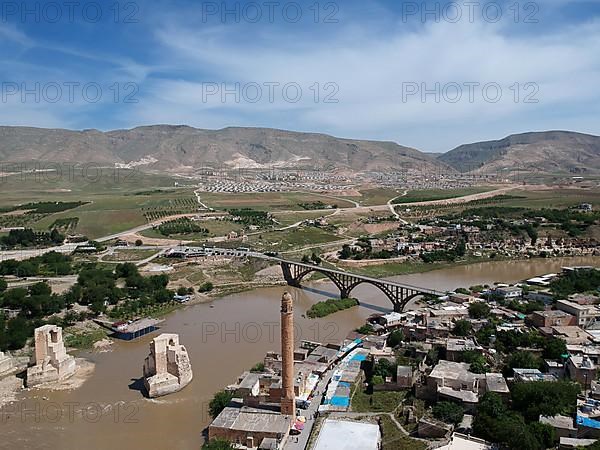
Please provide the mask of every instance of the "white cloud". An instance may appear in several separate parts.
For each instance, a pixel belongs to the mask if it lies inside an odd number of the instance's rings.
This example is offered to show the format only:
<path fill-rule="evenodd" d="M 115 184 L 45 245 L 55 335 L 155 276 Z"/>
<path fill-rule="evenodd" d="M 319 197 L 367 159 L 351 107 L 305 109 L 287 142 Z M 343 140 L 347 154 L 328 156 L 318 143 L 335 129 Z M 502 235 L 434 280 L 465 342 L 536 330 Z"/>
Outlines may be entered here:
<path fill-rule="evenodd" d="M 453 144 L 468 140 L 470 124 L 486 127 L 487 137 L 498 137 L 500 130 L 526 131 L 528 123 L 544 126 L 541 117 L 552 116 L 548 126 L 556 124 L 557 111 L 563 110 L 566 124 L 574 111 L 600 96 L 597 86 L 600 81 L 600 22 L 592 21 L 582 26 L 554 30 L 551 34 L 517 33 L 505 26 L 486 23 L 442 23 L 428 25 L 417 31 L 407 32 L 401 24 L 384 38 L 372 29 L 343 28 L 331 39 L 316 38 L 300 42 L 292 42 L 286 37 L 269 36 L 264 40 L 233 41 L 228 34 L 232 31 L 224 27 L 200 31 L 169 26 L 157 31 L 157 38 L 173 64 L 185 67 L 189 77 L 185 82 L 168 80 L 152 84 L 153 95 L 144 100 L 146 108 L 159 109 L 166 103 L 182 106 L 177 115 L 183 119 L 187 108 L 190 112 L 190 120 L 194 121 L 195 114 L 217 108 L 228 126 L 244 119 L 249 112 L 260 114 L 279 111 L 294 118 L 298 129 L 322 130 L 346 136 L 391 138 L 401 142 L 405 136 L 395 130 L 411 128 L 411 143 L 425 149 L 446 150 Z M 297 105 L 282 102 L 256 105 L 247 102 L 198 105 L 202 81 L 231 82 L 297 82 L 304 86 L 332 81 L 339 85 L 339 105 L 316 104 L 309 98 Z M 464 86 L 461 102 L 435 101 L 433 95 L 428 95 L 425 102 L 416 94 L 403 101 L 402 88 L 404 82 L 424 83 L 431 90 L 438 81 L 442 86 L 452 82 L 498 83 L 502 87 L 503 97 L 497 104 L 486 101 L 481 89 L 476 88 L 474 102 L 468 100 L 469 89 Z M 462 130 L 462 138 L 435 137 L 430 132 L 440 126 Z M 537 85 L 537 104 L 523 103 L 525 94 L 532 94 Z M 515 102 L 515 83 L 519 83 L 520 100 Z M 194 76 L 195 71 L 210 76 Z M 456 92 L 449 88 L 450 97 Z M 600 133 L 600 125 L 594 131 Z"/>

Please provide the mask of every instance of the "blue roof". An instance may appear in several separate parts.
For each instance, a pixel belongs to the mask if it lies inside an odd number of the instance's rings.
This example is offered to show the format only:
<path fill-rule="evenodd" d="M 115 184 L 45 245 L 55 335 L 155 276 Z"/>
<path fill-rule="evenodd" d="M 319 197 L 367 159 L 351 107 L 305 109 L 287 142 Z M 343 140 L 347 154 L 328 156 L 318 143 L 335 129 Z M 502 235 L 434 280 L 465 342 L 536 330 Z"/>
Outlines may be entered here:
<path fill-rule="evenodd" d="M 576 420 L 577 425 L 582 425 L 586 427 L 591 428 L 600 429 L 600 421 L 577 415 Z"/>
<path fill-rule="evenodd" d="M 362 354 L 358 354 L 354 356 L 353 356 L 351 360 L 352 361 L 361 361 L 361 362 L 366 360 L 366 355 Z"/>
<path fill-rule="evenodd" d="M 335 396 L 331 398 L 330 403 L 331 405 L 338 406 L 348 407 L 350 403 L 350 401 L 349 397 L 343 397 Z"/>

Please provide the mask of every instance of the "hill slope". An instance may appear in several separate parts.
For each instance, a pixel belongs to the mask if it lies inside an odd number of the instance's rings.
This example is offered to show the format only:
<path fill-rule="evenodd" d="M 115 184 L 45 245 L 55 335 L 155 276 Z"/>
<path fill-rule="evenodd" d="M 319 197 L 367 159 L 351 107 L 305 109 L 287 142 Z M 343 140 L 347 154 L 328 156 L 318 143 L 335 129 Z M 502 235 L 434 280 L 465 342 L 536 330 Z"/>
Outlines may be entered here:
<path fill-rule="evenodd" d="M 160 170 L 171 172 L 189 171 L 203 167 L 257 168 L 280 167 L 295 167 L 329 169 L 348 169 L 356 171 L 397 168 L 432 170 L 445 164 L 412 148 L 404 147 L 392 142 L 383 142 L 341 139 L 326 135 L 257 128 L 228 128 L 220 130 L 205 130 L 184 126 L 155 125 L 126 130 L 103 132 L 95 130 L 77 131 L 16 127 L 0 127 L 0 159 L 5 162 L 41 161 L 46 162 L 67 162 L 136 165 L 141 169 Z"/>
<path fill-rule="evenodd" d="M 512 135 L 501 140 L 484 142 L 462 145 L 442 155 L 438 159 L 462 172 L 474 171 L 482 173 L 516 169 L 535 172 L 558 173 L 600 173 L 600 137 L 579 133 L 563 131 L 549 131 L 547 132 L 536 132 Z"/>

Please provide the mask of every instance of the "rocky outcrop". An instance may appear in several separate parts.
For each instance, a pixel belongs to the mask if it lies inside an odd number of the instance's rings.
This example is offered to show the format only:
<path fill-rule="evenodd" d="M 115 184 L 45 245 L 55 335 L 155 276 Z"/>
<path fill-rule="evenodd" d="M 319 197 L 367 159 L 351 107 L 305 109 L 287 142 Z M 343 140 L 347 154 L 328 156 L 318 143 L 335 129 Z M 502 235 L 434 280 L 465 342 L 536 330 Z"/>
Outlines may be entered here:
<path fill-rule="evenodd" d="M 0 352 L 0 376 L 10 372 L 13 370 L 14 365 L 13 360 L 10 356 L 6 355 L 2 352 Z"/>
<path fill-rule="evenodd" d="M 51 325 L 46 325 L 36 329 L 34 334 L 35 342 L 35 353 L 33 357 L 33 365 L 27 369 L 27 385 L 29 387 L 41 384 L 62 381 L 72 376 L 77 370 L 75 358 L 67 354 L 63 340 L 61 327 Z"/>
<path fill-rule="evenodd" d="M 153 339 L 150 345 L 150 353 L 145 360 L 143 369 L 144 383 L 147 393 L 150 398 L 158 397 L 170 394 L 178 391 L 184 388 L 191 381 L 193 376 L 188 354 L 184 346 L 179 344 L 179 336 L 176 334 L 163 334 Z"/>

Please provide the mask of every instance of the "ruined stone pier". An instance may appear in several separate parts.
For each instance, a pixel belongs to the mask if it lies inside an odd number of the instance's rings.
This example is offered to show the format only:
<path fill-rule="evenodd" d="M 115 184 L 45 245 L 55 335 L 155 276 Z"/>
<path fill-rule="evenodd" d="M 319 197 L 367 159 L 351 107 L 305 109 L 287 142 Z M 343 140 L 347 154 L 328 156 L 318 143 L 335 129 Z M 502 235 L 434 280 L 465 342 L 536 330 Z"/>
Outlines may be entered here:
<path fill-rule="evenodd" d="M 35 341 L 35 352 L 32 361 L 34 365 L 27 369 L 27 385 L 31 387 L 39 384 L 62 381 L 72 376 L 77 369 L 75 358 L 67 354 L 63 341 L 62 330 L 60 327 L 52 325 L 46 325 L 39 328 L 35 329 L 34 335 Z"/>
<path fill-rule="evenodd" d="M 179 344 L 179 336 L 176 334 L 165 334 L 160 335 L 152 340 L 150 344 L 150 354 L 146 357 L 143 368 L 144 383 L 148 396 L 152 398 L 167 395 L 178 391 L 182 389 L 191 382 L 193 376 L 190 362 L 187 351 L 184 346 Z"/>

